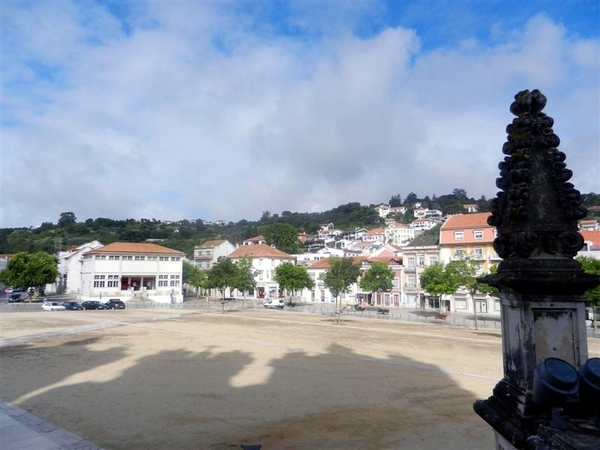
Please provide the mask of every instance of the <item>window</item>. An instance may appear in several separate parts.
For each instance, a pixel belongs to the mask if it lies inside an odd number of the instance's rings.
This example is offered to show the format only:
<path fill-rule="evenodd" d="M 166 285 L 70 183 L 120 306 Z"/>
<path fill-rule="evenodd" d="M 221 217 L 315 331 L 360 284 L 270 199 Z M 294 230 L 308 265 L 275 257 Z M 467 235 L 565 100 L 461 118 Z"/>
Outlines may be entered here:
<path fill-rule="evenodd" d="M 133 256 L 131 255 L 126 255 L 128 256 L 123 256 L 123 258 L 121 259 L 126 260 L 133 260 Z"/>
<path fill-rule="evenodd" d="M 156 261 L 158 259 L 157 256 L 147 256 L 147 260 L 150 261 Z"/>
<path fill-rule="evenodd" d="M 413 274 L 412 276 L 408 276 L 407 281 L 407 286 L 410 287 L 416 287 L 416 278 Z"/>
<path fill-rule="evenodd" d="M 437 256 L 434 256 L 430 257 L 430 263 L 431 265 L 436 264 L 438 263 L 438 259 Z"/>
<path fill-rule="evenodd" d="M 463 231 L 456 231 L 455 230 L 454 235 L 455 240 L 463 240 L 464 236 L 464 235 Z"/>
<path fill-rule="evenodd" d="M 119 287 L 119 275 L 108 275 L 107 287 Z"/>
<path fill-rule="evenodd" d="M 159 275 L 158 278 L 159 278 L 158 285 L 160 287 L 164 287 L 168 286 L 168 275 Z"/>
<path fill-rule="evenodd" d="M 147 257 L 143 256 L 136 255 L 135 258 L 136 261 L 143 261 L 147 259 L 145 258 Z"/>
<path fill-rule="evenodd" d="M 481 230 L 475 230 L 474 229 L 473 234 L 474 239 L 482 239 L 483 237 L 483 231 Z"/>
<path fill-rule="evenodd" d="M 179 261 L 180 259 L 180 257 L 171 257 L 171 261 Z"/>
<path fill-rule="evenodd" d="M 467 308 L 467 301 L 463 299 L 455 299 L 454 303 L 456 311 L 457 310 L 466 310 Z"/>
<path fill-rule="evenodd" d="M 160 258 L 159 256 L 159 261 L 168 261 L 169 259 L 168 257 L 162 256 Z"/>
<path fill-rule="evenodd" d="M 96 288 L 97 287 L 105 287 L 105 275 L 94 275 L 94 282 L 93 286 Z"/>
<path fill-rule="evenodd" d="M 407 261 L 407 267 L 410 268 L 415 268 L 415 258 L 408 258 Z"/>
<path fill-rule="evenodd" d="M 109 255 L 108 259 L 111 260 L 120 260 L 120 256 L 116 255 Z"/>
<path fill-rule="evenodd" d="M 106 260 L 106 255 L 95 255 L 95 259 L 98 260 Z"/>
<path fill-rule="evenodd" d="M 456 259 L 461 259 L 463 255 L 463 249 L 459 247 L 457 248 L 455 248 L 454 256 L 452 256 Z"/>
<path fill-rule="evenodd" d="M 483 251 L 482 247 L 475 247 L 474 250 L 474 258 L 479 260 L 482 259 L 483 259 Z"/>
<path fill-rule="evenodd" d="M 425 265 L 425 260 L 424 256 L 419 256 L 418 259 L 418 264 L 421 268 L 422 267 Z"/>
<path fill-rule="evenodd" d="M 394 277 L 396 278 L 393 278 L 392 283 L 394 288 L 396 288 L 400 287 L 400 279 L 398 277 Z"/>

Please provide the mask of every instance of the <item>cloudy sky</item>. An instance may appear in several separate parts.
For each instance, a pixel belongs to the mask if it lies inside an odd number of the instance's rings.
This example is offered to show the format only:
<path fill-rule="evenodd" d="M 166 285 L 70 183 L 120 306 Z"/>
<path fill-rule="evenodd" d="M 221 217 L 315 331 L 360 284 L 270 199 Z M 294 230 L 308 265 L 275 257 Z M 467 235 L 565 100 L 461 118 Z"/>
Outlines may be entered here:
<path fill-rule="evenodd" d="M 393 194 L 442 195 L 460 187 L 473 197 L 493 197 L 506 125 L 513 120 L 508 108 L 515 94 L 522 89 L 539 89 L 549 98 L 545 112 L 553 118 L 575 185 L 582 193 L 600 192 L 600 10 L 598 1 L 351 1 L 237 2 L 175 1 L 1 1 L 1 228 L 37 226 L 43 222 L 57 222 L 61 212 L 74 211 L 78 221 L 99 217 L 171 220 L 186 219 L 258 220 L 263 211 L 321 212 L 352 201 L 364 204 L 387 202 Z"/>

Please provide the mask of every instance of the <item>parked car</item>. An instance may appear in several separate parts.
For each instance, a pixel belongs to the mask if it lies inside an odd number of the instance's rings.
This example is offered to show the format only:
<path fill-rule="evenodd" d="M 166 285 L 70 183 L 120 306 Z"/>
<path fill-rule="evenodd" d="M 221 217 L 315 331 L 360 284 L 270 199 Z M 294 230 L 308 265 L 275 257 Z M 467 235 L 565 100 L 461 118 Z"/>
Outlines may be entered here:
<path fill-rule="evenodd" d="M 268 309 L 283 309 L 285 305 L 285 303 L 283 299 L 268 299 L 263 302 L 263 306 Z"/>
<path fill-rule="evenodd" d="M 55 311 L 66 310 L 65 306 L 62 305 L 57 302 L 44 302 L 42 305 L 42 310 L 45 311 Z"/>
<path fill-rule="evenodd" d="M 109 299 L 105 304 L 105 306 L 109 309 L 125 309 L 126 307 L 124 302 L 118 299 Z"/>
<path fill-rule="evenodd" d="M 66 310 L 82 310 L 84 309 L 82 305 L 78 302 L 74 301 L 68 301 L 62 303 Z"/>
<path fill-rule="evenodd" d="M 85 301 L 82 303 L 82 307 L 86 310 L 104 310 L 108 309 L 108 307 L 104 305 L 105 304 L 99 301 Z"/>
<path fill-rule="evenodd" d="M 22 301 L 22 297 L 21 293 L 11 293 L 9 296 L 8 301 L 9 303 L 20 302 Z"/>

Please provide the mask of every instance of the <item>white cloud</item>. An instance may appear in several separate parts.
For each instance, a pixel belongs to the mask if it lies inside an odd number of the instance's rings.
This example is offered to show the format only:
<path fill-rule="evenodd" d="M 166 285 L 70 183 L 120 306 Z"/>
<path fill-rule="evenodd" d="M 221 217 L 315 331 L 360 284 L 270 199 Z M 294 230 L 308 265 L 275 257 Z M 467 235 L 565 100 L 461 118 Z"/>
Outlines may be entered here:
<path fill-rule="evenodd" d="M 473 38 L 462 40 L 456 47 L 422 48 L 418 30 L 391 26 L 360 38 L 346 24 L 356 24 L 362 10 L 350 10 L 329 34 L 321 24 L 304 40 L 257 23 L 258 17 L 203 3 L 186 3 L 174 8 L 161 3 L 133 4 L 127 20 L 128 33 L 120 21 L 97 6 L 87 9 L 68 3 L 40 3 L 24 9 L 10 7 L 4 13 L 7 26 L 3 66 L 11 66 L 4 80 L 4 125 L 2 140 L 2 227 L 27 226 L 57 220 L 61 212 L 74 211 L 79 220 L 98 217 L 125 218 L 256 220 L 264 210 L 321 211 L 349 202 L 374 203 L 385 202 L 394 194 L 442 195 L 459 186 L 473 196 L 494 196 L 505 126 L 513 119 L 508 110 L 516 91 L 538 88 L 548 97 L 547 113 L 556 119 L 555 132 L 561 137 L 575 186 L 583 192 L 600 191 L 598 100 L 598 39 L 585 39 L 544 15 L 533 16 L 522 29 L 514 29 L 492 45 Z M 307 17 L 297 13 L 289 18 L 289 27 L 306 24 Z"/>

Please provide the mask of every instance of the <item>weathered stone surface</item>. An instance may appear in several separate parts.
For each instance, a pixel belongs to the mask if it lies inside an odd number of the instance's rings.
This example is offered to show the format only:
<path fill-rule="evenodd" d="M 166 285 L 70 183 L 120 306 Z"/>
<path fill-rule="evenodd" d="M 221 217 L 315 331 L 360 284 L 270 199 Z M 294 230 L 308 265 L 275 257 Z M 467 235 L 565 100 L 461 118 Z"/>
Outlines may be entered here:
<path fill-rule="evenodd" d="M 585 274 L 574 257 L 584 244 L 578 229 L 578 221 L 588 214 L 581 204 L 580 194 L 569 181 L 573 173 L 565 167 L 566 155 L 557 149 L 560 139 L 552 132 L 553 119 L 542 112 L 547 98 L 537 90 L 518 92 L 509 110 L 517 116 L 507 127 L 508 138 L 502 150 L 506 156 L 499 165 L 500 175 L 495 184 L 501 189 L 492 203 L 493 211 L 488 223 L 498 228 L 494 248 L 503 261 L 499 264 L 497 274 L 485 276 L 480 281 L 497 287 L 501 301 L 504 377 L 497 385 L 491 397 L 474 405 L 475 411 L 495 429 L 498 446 L 520 448 L 550 448 L 575 449 L 600 448 L 600 419 L 580 404 L 577 398 L 570 399 L 564 407 L 564 417 L 558 430 L 550 410 L 534 403 L 532 393 L 535 367 L 550 357 L 562 359 L 577 368 L 586 362 L 588 357 L 585 327 L 585 291 L 600 284 L 600 276 Z"/>

